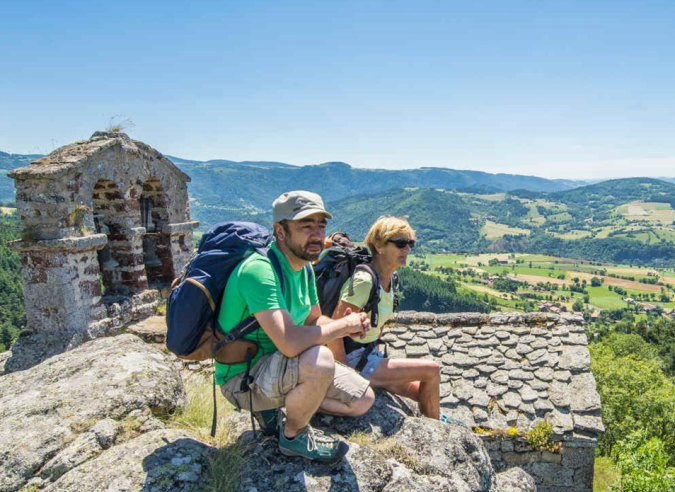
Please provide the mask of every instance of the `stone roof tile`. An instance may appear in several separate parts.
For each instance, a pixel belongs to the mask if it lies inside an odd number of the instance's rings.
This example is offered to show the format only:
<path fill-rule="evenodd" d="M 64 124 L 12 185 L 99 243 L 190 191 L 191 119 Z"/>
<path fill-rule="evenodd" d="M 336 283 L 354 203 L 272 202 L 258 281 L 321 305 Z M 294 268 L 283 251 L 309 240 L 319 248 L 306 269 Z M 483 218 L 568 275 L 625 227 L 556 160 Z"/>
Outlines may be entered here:
<path fill-rule="evenodd" d="M 404 347 L 416 357 L 431 357 L 441 364 L 441 401 L 443 413 L 471 425 L 491 426 L 518 425 L 521 430 L 527 430 L 545 417 L 553 424 L 556 433 L 566 436 L 581 435 L 595 439 L 604 429 L 600 416 L 600 400 L 590 368 L 590 358 L 582 318 L 578 316 L 550 313 L 453 313 L 443 314 L 405 312 L 396 314 L 393 324 L 388 325 L 384 337 L 392 347 Z"/>

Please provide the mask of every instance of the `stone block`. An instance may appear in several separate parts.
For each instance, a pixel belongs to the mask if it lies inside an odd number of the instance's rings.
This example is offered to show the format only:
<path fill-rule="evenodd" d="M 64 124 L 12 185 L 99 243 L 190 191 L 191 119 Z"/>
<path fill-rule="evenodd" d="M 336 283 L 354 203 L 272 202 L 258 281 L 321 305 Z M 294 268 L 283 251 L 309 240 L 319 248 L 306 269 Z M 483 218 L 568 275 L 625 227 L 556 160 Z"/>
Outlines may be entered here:
<path fill-rule="evenodd" d="M 539 452 L 504 452 L 502 455 L 504 461 L 507 465 L 514 466 L 521 466 L 525 464 L 536 463 L 539 459 Z"/>
<path fill-rule="evenodd" d="M 576 448 L 565 446 L 561 454 L 563 466 L 570 469 L 589 468 L 593 467 L 595 455 L 595 450 L 592 448 Z"/>
<path fill-rule="evenodd" d="M 518 390 L 520 396 L 523 402 L 527 403 L 536 401 L 539 398 L 538 395 L 529 385 L 525 384 L 523 387 Z"/>
<path fill-rule="evenodd" d="M 489 382 L 486 387 L 486 391 L 488 395 L 492 397 L 496 397 L 504 394 L 509 391 L 509 387 L 505 385 L 496 384 L 491 382 Z"/>
<path fill-rule="evenodd" d="M 602 419 L 599 414 L 597 415 L 584 415 L 574 413 L 573 418 L 574 426 L 575 430 L 580 431 L 596 433 L 600 433 L 604 432 L 605 428 L 603 424 Z"/>
<path fill-rule="evenodd" d="M 469 401 L 472 405 L 483 408 L 487 407 L 491 400 L 490 396 L 484 391 L 479 389 L 474 389 L 473 395 Z"/>
<path fill-rule="evenodd" d="M 560 453 L 554 453 L 547 451 L 543 450 L 545 451 L 541 451 L 541 457 L 542 461 L 550 463 L 554 463 L 561 464 L 562 462 L 562 454 Z"/>
<path fill-rule="evenodd" d="M 478 358 L 486 358 L 492 355 L 493 351 L 488 348 L 484 348 L 477 347 L 469 349 L 468 355 L 471 357 Z"/>
<path fill-rule="evenodd" d="M 575 396 L 571 402 L 571 408 L 573 412 L 588 412 L 600 409 L 601 405 L 600 398 L 596 390 L 595 380 L 591 372 L 579 374 L 573 375 L 569 387 L 570 394 Z"/>
<path fill-rule="evenodd" d="M 523 356 L 527 354 L 528 354 L 534 350 L 531 346 L 527 344 L 520 343 L 515 347 L 515 351 L 518 355 Z"/>
<path fill-rule="evenodd" d="M 500 401 L 503 402 L 506 407 L 511 408 L 518 408 L 522 403 L 522 399 L 519 394 L 515 392 L 509 391 L 502 396 Z"/>
<path fill-rule="evenodd" d="M 530 344 L 536 340 L 536 337 L 531 334 L 526 334 L 528 335 L 521 336 L 519 340 L 520 343 L 525 344 Z"/>
<path fill-rule="evenodd" d="M 489 375 L 491 381 L 498 384 L 504 384 L 508 382 L 509 378 L 509 373 L 506 371 L 502 370 L 498 370 Z"/>
<path fill-rule="evenodd" d="M 538 338 L 535 340 L 530 344 L 532 348 L 536 349 L 547 348 L 549 345 L 549 341 L 545 338 Z"/>

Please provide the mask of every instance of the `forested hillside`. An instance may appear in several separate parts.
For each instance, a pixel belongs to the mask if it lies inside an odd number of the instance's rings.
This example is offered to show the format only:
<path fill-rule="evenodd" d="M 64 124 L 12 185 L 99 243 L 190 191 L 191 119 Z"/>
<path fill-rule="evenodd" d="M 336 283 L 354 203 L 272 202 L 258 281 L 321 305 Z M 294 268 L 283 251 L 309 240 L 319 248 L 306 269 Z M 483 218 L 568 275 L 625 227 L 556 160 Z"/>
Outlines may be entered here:
<path fill-rule="evenodd" d="M 461 312 L 488 312 L 492 310 L 489 304 L 480 301 L 477 297 L 458 293 L 455 282 L 448 280 L 444 280 L 438 277 L 429 275 L 407 268 L 399 269 L 400 280 L 401 300 L 400 306 L 402 310 L 424 311 L 438 313 Z"/>
<path fill-rule="evenodd" d="M 259 212 L 268 210 L 270 203 L 282 192 L 293 189 L 307 189 L 320 193 L 327 202 L 365 193 L 375 193 L 410 186 L 457 190 L 469 188 L 489 192 L 523 189 L 539 191 L 557 191 L 574 188 L 585 183 L 571 180 L 552 180 L 531 176 L 499 174 L 444 168 L 422 168 L 403 170 L 359 169 L 342 162 L 330 162 L 316 165 L 298 166 L 276 162 L 236 162 L 225 160 L 197 161 L 168 156 L 174 163 L 191 177 L 189 192 L 192 202 L 193 215 L 205 223 L 214 223 L 222 216 L 235 212 Z M 0 153 L 0 201 L 13 200 L 13 181 L 5 176 L 6 171 L 29 163 L 41 156 Z"/>
<path fill-rule="evenodd" d="M 328 227 L 335 230 L 347 230 L 360 241 L 371 223 L 382 214 L 406 215 L 418 234 L 421 250 L 431 252 L 524 252 L 598 261 L 660 267 L 675 266 L 675 211 L 671 204 L 675 199 L 675 185 L 661 181 L 635 178 L 609 182 L 556 194 L 558 201 L 551 201 L 551 195 L 528 192 L 517 192 L 486 195 L 430 189 L 398 189 L 374 195 L 362 195 L 328 204 L 335 218 Z"/>
<path fill-rule="evenodd" d="M 6 176 L 7 172 L 16 168 L 27 165 L 34 160 L 40 157 L 40 155 L 30 155 L 10 154 L 0 151 L 0 203 L 14 203 L 14 184 L 12 180 Z"/>
<path fill-rule="evenodd" d="M 440 248 L 447 250 L 478 250 L 487 247 L 489 243 L 481 237 L 479 221 L 473 217 L 471 208 L 468 203 L 455 193 L 440 192 L 429 189 L 408 190 L 398 189 L 374 195 L 362 195 L 329 204 L 334 217 L 329 226 L 330 230 L 344 230 L 357 239 L 362 240 L 373 222 L 380 216 L 386 214 L 400 216 L 408 216 L 412 226 L 416 231 L 421 247 L 429 249 Z"/>
<path fill-rule="evenodd" d="M 9 215 L 0 213 L 0 351 L 7 349 L 16 338 L 20 329 L 25 323 L 25 313 L 23 295 L 23 287 L 20 274 L 20 264 L 18 254 L 7 247 L 7 243 L 12 240 L 18 239 L 21 228 L 21 224 L 15 214 Z"/>
<path fill-rule="evenodd" d="M 177 164 L 192 177 L 189 187 L 191 216 L 200 221 L 202 230 L 217 222 L 225 220 L 249 220 L 271 226 L 270 204 L 281 192 L 292 189 L 309 189 L 321 194 L 335 218 L 329 225 L 330 230 L 346 230 L 357 240 L 362 240 L 369 226 L 378 216 L 386 214 L 408 216 L 419 237 L 420 250 L 431 252 L 517 252 L 540 253 L 579 259 L 660 267 L 675 266 L 675 184 L 648 178 L 633 178 L 608 181 L 586 186 L 570 181 L 552 181 L 531 177 L 429 168 L 399 171 L 356 169 L 344 163 L 336 162 L 302 167 L 276 162 L 236 162 L 221 160 L 203 162 L 174 158 Z M 8 169 L 25 164 L 36 156 L 20 156 L 0 153 L 0 168 Z M 5 202 L 11 201 L 13 193 L 5 176 Z"/>

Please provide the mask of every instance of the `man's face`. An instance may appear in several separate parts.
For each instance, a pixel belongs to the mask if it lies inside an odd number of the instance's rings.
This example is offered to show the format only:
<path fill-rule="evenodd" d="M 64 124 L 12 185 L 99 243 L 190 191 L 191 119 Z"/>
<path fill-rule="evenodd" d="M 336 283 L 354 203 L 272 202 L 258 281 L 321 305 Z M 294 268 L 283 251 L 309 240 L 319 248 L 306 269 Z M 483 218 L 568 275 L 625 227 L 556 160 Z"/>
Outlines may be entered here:
<path fill-rule="evenodd" d="M 323 214 L 317 213 L 303 219 L 288 221 L 285 228 L 283 228 L 278 235 L 278 240 L 282 241 L 288 250 L 298 258 L 308 261 L 313 261 L 317 259 L 323 249 L 326 230 L 326 219 Z"/>

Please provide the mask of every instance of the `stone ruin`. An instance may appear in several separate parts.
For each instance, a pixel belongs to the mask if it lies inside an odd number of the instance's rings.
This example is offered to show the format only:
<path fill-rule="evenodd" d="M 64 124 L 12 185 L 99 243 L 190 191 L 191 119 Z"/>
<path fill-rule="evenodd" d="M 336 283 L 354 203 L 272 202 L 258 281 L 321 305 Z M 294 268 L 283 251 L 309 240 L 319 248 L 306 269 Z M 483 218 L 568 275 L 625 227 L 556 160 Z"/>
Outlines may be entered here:
<path fill-rule="evenodd" d="M 38 363 L 49 356 L 69 349 L 89 339 L 119 333 L 126 323 L 155 314 L 161 290 L 166 288 L 181 271 L 193 252 L 193 230 L 199 223 L 190 220 L 187 187 L 190 178 L 156 150 L 121 133 L 96 132 L 90 139 L 64 146 L 26 166 L 7 173 L 15 180 L 17 211 L 24 225 L 22 239 L 11 244 L 20 254 L 26 306 L 27 329 L 13 346 L 12 355 L 5 365 L 5 371 L 20 370 Z"/>

